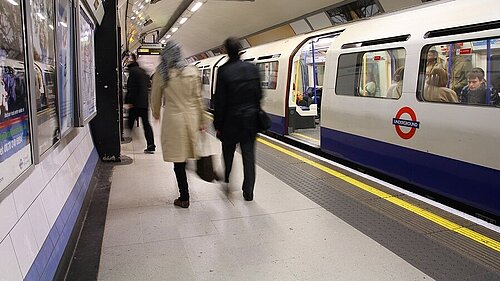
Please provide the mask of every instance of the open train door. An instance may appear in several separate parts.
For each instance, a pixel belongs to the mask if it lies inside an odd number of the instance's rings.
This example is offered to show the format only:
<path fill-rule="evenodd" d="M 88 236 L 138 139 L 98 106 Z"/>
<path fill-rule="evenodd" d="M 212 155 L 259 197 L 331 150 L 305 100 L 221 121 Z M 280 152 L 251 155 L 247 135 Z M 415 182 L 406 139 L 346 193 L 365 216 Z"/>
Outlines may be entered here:
<path fill-rule="evenodd" d="M 288 106 L 288 137 L 305 143 L 314 147 L 320 147 L 321 102 L 325 69 L 326 55 L 329 48 L 333 40 L 337 37 L 339 33 L 331 33 L 308 38 L 295 53 L 292 60 Z"/>

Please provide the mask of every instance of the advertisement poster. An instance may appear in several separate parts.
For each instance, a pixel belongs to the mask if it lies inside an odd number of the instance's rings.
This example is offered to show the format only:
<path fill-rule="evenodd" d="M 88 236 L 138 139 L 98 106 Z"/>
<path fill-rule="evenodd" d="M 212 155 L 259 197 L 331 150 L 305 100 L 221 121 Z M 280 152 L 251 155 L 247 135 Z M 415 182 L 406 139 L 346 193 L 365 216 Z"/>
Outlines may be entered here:
<path fill-rule="evenodd" d="M 22 18 L 20 6 L 11 2 L 0 1 L 0 41 L 0 172 L 0 192 L 4 190 L 7 186 L 32 164 L 29 121 L 28 111 L 27 89 L 25 75 Z"/>
<path fill-rule="evenodd" d="M 73 51 L 73 44 L 71 39 L 71 35 L 73 32 L 73 25 L 71 19 L 71 4 L 69 0 L 59 0 L 57 8 L 58 56 L 58 80 L 59 102 L 59 110 L 61 133 L 62 136 L 74 125 L 74 101 L 72 77 L 73 77 L 73 63 L 72 59 Z"/>
<path fill-rule="evenodd" d="M 97 112 L 96 103 L 95 78 L 94 43 L 94 31 L 92 22 L 85 12 L 81 8 L 80 13 L 80 78 L 80 91 L 82 106 L 82 116 L 84 121 L 87 121 L 93 114 Z"/>
<path fill-rule="evenodd" d="M 32 11 L 33 15 L 32 19 L 33 39 L 34 67 L 35 75 L 35 91 L 37 107 L 38 133 L 38 138 L 40 154 L 42 154 L 46 151 L 59 140 L 60 136 L 59 122 L 57 104 L 57 83 L 56 79 L 55 50 L 54 36 L 55 32 L 54 27 L 54 5 L 53 1 L 35 0 L 32 3 Z"/>

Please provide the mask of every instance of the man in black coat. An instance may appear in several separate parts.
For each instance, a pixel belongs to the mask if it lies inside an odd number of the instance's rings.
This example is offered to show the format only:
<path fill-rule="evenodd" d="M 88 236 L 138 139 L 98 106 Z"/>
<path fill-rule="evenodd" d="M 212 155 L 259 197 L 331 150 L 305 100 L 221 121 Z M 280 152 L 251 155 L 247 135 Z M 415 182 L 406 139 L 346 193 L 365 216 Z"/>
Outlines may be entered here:
<path fill-rule="evenodd" d="M 222 141 L 222 148 L 225 167 L 225 182 L 228 183 L 233 161 L 236 144 L 240 144 L 244 167 L 243 196 L 246 201 L 252 201 L 255 181 L 255 145 L 256 135 L 258 131 L 257 120 L 262 94 L 259 71 L 257 67 L 250 63 L 241 61 L 239 57 L 240 46 L 237 40 L 233 38 L 228 38 L 224 43 L 229 56 L 229 61 L 219 68 L 215 96 L 215 105 L 214 126 L 217 132 L 217 137 Z"/>
<path fill-rule="evenodd" d="M 140 117 L 144 128 L 144 132 L 147 144 L 147 148 L 143 151 L 146 153 L 154 153 L 156 147 L 154 141 L 153 131 L 149 121 L 149 112 L 148 114 L 149 102 L 148 93 L 149 77 L 143 68 L 141 68 L 137 62 L 136 55 L 132 53 L 129 58 L 131 63 L 128 66 L 129 76 L 127 82 L 127 93 L 125 99 L 125 103 L 130 105 L 129 107 L 128 126 L 131 131 L 134 126 L 135 120 Z"/>

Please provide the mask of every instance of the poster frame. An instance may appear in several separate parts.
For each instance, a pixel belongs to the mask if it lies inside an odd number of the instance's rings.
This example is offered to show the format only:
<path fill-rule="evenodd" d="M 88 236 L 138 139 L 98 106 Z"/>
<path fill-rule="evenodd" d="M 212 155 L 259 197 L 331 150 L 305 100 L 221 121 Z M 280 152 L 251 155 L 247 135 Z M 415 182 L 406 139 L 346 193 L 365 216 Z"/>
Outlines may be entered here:
<path fill-rule="evenodd" d="M 31 164 L 15 178 L 2 189 L 0 191 L 0 203 L 12 194 L 16 188 L 22 184 L 33 172 L 35 169 L 35 165 L 39 159 L 38 150 L 38 143 L 34 137 L 37 132 L 35 129 L 36 119 L 36 100 L 33 99 L 32 95 L 34 88 L 31 82 L 34 81 L 34 75 L 29 67 L 33 61 L 33 50 L 27 46 L 32 46 L 32 37 L 27 35 L 31 33 L 31 6 L 29 1 L 19 1 L 21 12 L 21 19 L 24 55 L 26 93 L 28 101 L 27 103 L 28 119 L 30 147 L 30 152 Z"/>
<path fill-rule="evenodd" d="M 77 75 L 78 79 L 75 80 L 75 85 L 77 90 L 77 94 L 75 99 L 77 102 L 77 110 L 76 111 L 77 115 L 75 118 L 75 126 L 79 126 L 82 127 L 88 124 L 97 114 L 97 97 L 95 63 L 95 40 L 94 36 L 95 34 L 96 24 L 85 6 L 81 1 L 74 1 L 78 3 L 75 8 L 74 18 L 75 22 L 75 27 L 74 31 L 75 37 L 75 45 L 76 49 L 75 56 L 76 63 L 75 64 L 76 68 L 75 73 Z M 93 97 L 94 97 L 95 110 L 90 115 L 86 117 L 83 115 L 84 111 L 83 104 L 84 106 L 83 99 L 82 89 L 80 81 L 82 76 L 82 59 L 80 49 L 81 51 L 80 35 L 81 21 L 80 23 L 81 13 L 84 13 L 88 20 L 88 22 L 91 26 L 93 32 L 91 37 L 92 43 L 94 47 L 93 54 L 94 54 L 93 61 L 94 93 Z"/>
<path fill-rule="evenodd" d="M 72 118 L 73 118 L 71 126 L 64 131 L 62 127 L 63 125 L 61 113 L 62 108 L 59 108 L 60 139 L 61 140 L 65 139 L 69 135 L 76 129 L 75 127 L 77 122 L 76 120 L 77 102 L 76 104 L 77 94 L 76 96 L 77 89 L 75 85 L 77 81 L 76 69 L 76 59 L 75 55 L 76 51 L 75 42 L 75 26 L 74 3 L 78 0 L 67 0 L 69 3 L 68 18 L 68 22 L 71 22 L 73 32 L 69 32 L 68 40 L 71 41 L 71 47 L 69 51 L 72 55 L 69 63 L 71 64 L 72 72 L 69 78 L 70 80 L 72 99 L 73 97 L 72 110 Z M 56 73 L 59 74 L 59 68 L 60 62 L 59 53 L 60 49 L 59 43 L 60 35 L 57 31 L 55 36 L 56 42 L 55 43 L 56 61 Z M 55 18 L 58 25 L 58 15 L 58 8 L 61 0 L 55 0 Z M 65 94 L 61 92 L 58 86 L 58 90 L 59 100 L 61 97 L 59 96 Z M 63 78 L 58 75 L 57 80 L 59 86 L 59 81 Z"/>
<path fill-rule="evenodd" d="M 35 71 L 31 67 L 35 63 L 33 47 L 29 47 L 27 52 L 29 52 L 29 62 L 27 59 L 26 63 L 30 65 L 29 74 L 29 86 L 31 102 L 31 111 L 32 129 L 33 133 L 32 138 L 35 147 L 33 148 L 34 160 L 35 165 L 39 164 L 59 146 L 63 136 L 62 136 L 59 127 L 58 140 L 52 144 L 49 148 L 42 152 L 40 150 L 40 143 L 38 137 L 39 132 L 38 125 L 37 104 L 35 94 L 36 96 L 35 79 Z M 29 41 L 27 46 L 33 46 L 33 29 L 32 25 L 33 13 L 33 9 L 30 2 L 31 0 L 20 0 L 20 2 L 24 2 L 28 8 L 26 10 L 26 15 L 27 15 L 25 23 L 26 35 L 28 37 Z M 57 45 L 58 35 L 56 31 L 54 31 L 53 43 L 54 45 L 54 62 L 56 70 L 55 81 L 55 86 L 57 93 L 56 97 L 58 100 L 58 83 L 57 66 L 59 60 L 57 56 Z M 60 126 L 59 105 L 57 101 L 55 104 L 58 125 Z M 54 20 L 53 25 L 56 24 L 56 0 L 50 0 L 54 6 Z"/>

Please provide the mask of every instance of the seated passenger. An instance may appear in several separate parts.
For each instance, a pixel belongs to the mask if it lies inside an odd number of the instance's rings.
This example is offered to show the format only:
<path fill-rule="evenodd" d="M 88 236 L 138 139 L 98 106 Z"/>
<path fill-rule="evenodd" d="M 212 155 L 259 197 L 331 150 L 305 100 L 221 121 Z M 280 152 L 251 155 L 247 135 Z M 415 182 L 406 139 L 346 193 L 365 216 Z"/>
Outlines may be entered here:
<path fill-rule="evenodd" d="M 497 78 L 492 79 L 492 88 L 490 102 L 491 105 L 500 106 L 500 76 L 496 77 Z"/>
<path fill-rule="evenodd" d="M 488 93 L 487 88 L 486 80 L 484 78 L 485 75 L 484 70 L 478 67 L 474 67 L 467 75 L 467 79 L 468 85 L 463 88 L 460 94 L 460 102 L 466 104 L 498 104 L 498 93 L 494 90 L 490 88 L 490 101 L 488 102 L 486 98 Z"/>
<path fill-rule="evenodd" d="M 361 89 L 360 91 L 360 95 L 363 96 L 372 96 L 372 97 L 376 96 L 377 90 L 377 86 L 375 82 L 370 80 L 365 85 L 364 89 Z"/>
<path fill-rule="evenodd" d="M 458 98 L 456 93 L 452 90 L 446 87 L 448 79 L 448 75 L 445 69 L 439 68 L 434 68 L 431 72 L 427 81 L 427 84 L 424 89 L 424 95 L 423 93 L 424 100 L 429 101 L 441 102 L 458 103 Z"/>
<path fill-rule="evenodd" d="M 310 98 L 306 95 L 305 95 L 301 92 L 299 92 L 297 96 L 297 101 L 296 103 L 298 106 L 309 107 L 312 102 L 311 98 Z"/>
<path fill-rule="evenodd" d="M 402 89 L 404 72 L 404 67 L 400 67 L 395 71 L 394 76 L 394 82 L 389 88 L 387 92 L 387 98 L 398 99 L 401 97 L 402 93 Z"/>

